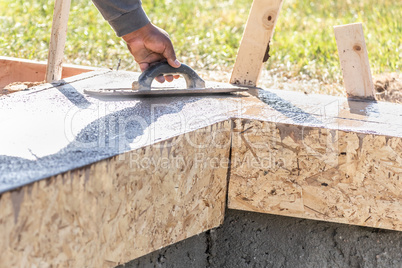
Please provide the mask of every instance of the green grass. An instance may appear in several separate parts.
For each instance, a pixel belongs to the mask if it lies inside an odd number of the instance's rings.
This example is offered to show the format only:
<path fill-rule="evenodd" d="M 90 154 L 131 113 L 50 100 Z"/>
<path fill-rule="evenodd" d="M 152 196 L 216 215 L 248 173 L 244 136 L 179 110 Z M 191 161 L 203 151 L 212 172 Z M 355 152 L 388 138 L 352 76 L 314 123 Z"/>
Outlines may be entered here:
<path fill-rule="evenodd" d="M 341 75 L 332 26 L 357 22 L 363 23 L 371 67 L 374 74 L 385 72 L 399 72 L 401 67 L 402 45 L 402 0 L 394 0 L 328 1 L 285 0 L 279 18 L 271 48 L 271 57 L 265 67 L 273 72 L 289 78 L 317 79 L 325 83 L 339 83 Z M 166 30 L 171 36 L 178 58 L 196 69 L 218 70 L 230 72 L 235 60 L 237 51 L 251 4 L 252 0 L 202 0 L 198 1 L 180 0 L 157 0 L 151 1 L 143 0 L 144 7 L 153 23 Z M 122 59 L 121 68 L 139 71 L 121 39 L 117 38 L 112 30 L 89 0 L 72 0 L 65 56 L 65 61 L 69 63 L 111 68 L 117 65 L 118 59 Z M 0 5 L 0 55 L 39 60 L 46 60 L 50 33 L 54 1 L 42 0 L 1 0 Z"/>

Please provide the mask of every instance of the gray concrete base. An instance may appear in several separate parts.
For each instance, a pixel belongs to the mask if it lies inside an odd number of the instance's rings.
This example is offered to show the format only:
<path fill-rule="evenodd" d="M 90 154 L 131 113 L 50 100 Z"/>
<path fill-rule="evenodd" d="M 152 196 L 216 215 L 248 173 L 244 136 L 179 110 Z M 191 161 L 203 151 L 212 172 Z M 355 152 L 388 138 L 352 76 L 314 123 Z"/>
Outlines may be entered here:
<path fill-rule="evenodd" d="M 188 239 L 142 257 L 119 267 L 169 267 L 186 268 L 209 267 L 213 268 L 260 267 L 373 267 L 402 268 L 402 232 L 316 221 L 280 216 L 233 210 L 227 210 L 224 224 L 218 228 Z"/>

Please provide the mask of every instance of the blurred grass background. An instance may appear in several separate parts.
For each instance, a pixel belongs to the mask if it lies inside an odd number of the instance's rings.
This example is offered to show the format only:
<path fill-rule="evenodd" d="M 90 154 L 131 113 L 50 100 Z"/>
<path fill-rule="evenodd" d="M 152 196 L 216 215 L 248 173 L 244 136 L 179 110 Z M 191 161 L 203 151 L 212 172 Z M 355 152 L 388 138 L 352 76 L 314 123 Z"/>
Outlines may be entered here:
<path fill-rule="evenodd" d="M 271 57 L 265 67 L 269 75 L 289 79 L 315 80 L 322 84 L 341 83 L 341 74 L 333 30 L 332 26 L 362 21 L 373 74 L 388 72 L 399 72 L 401 67 L 402 45 L 402 0 L 367 0 L 355 1 L 349 0 L 329 1 L 284 0 L 283 6 L 271 45 Z M 167 31 L 170 35 L 179 59 L 197 70 L 206 70 L 230 73 L 233 66 L 252 0 L 158 0 L 150 1 L 144 0 L 143 5 L 152 22 Z M 138 67 L 129 54 L 123 41 L 115 36 L 113 31 L 94 6 L 90 0 L 72 0 L 65 53 L 65 62 L 75 64 L 109 68 L 116 68 L 118 59 L 122 60 L 120 69 L 138 71 Z M 54 0 L 0 0 L 0 55 L 38 60 L 46 60 L 51 28 Z"/>

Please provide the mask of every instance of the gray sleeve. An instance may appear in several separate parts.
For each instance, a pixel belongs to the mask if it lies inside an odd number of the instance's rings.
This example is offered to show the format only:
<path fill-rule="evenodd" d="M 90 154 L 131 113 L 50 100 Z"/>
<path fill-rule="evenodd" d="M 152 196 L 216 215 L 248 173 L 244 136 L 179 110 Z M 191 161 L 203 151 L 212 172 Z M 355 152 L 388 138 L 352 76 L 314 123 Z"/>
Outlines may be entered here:
<path fill-rule="evenodd" d="M 143 11 L 141 0 L 92 0 L 94 4 L 98 9 L 102 15 L 109 23 L 119 37 L 129 33 L 138 29 L 144 26 L 149 23 L 149 20 L 144 10 Z"/>

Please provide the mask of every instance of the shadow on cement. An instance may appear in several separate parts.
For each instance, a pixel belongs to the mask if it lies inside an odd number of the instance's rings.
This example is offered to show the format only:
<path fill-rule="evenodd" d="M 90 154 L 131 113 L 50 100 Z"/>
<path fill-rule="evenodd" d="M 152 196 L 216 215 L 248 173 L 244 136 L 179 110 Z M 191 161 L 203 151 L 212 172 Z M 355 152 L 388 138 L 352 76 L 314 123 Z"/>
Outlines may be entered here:
<path fill-rule="evenodd" d="M 91 104 L 87 99 L 70 84 L 67 83 L 63 80 L 62 80 L 58 82 L 62 84 L 62 86 L 58 86 L 56 87 L 59 91 L 61 93 L 72 103 L 77 107 L 83 109 L 87 108 L 92 105 Z"/>
<path fill-rule="evenodd" d="M 293 105 L 292 103 L 282 98 L 273 92 L 261 89 L 256 89 L 253 94 L 263 102 L 292 120 L 294 123 L 303 124 L 307 123 L 317 125 L 321 125 L 324 123 L 319 120 L 310 113 L 306 112 L 298 107 Z"/>
<path fill-rule="evenodd" d="M 348 104 L 350 112 L 350 113 L 354 114 L 358 114 L 364 116 L 375 116 L 375 115 L 379 116 L 379 106 L 376 100 L 370 100 L 354 98 L 348 98 Z"/>

